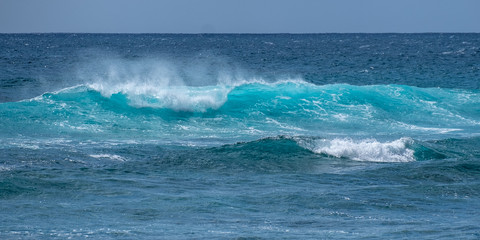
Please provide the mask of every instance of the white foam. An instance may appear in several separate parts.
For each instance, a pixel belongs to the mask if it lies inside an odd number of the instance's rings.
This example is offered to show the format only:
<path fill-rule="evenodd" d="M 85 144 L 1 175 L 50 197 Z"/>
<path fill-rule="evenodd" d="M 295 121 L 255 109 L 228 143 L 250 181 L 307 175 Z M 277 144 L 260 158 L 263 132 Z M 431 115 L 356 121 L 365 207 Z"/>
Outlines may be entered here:
<path fill-rule="evenodd" d="M 270 124 L 274 124 L 283 129 L 293 130 L 298 131 L 305 131 L 305 130 L 298 127 L 293 126 L 283 123 L 280 122 L 274 119 L 268 117 L 264 120 L 266 120 L 266 123 Z"/>
<path fill-rule="evenodd" d="M 2 166 L 0 166 L 0 172 L 7 171 L 11 171 L 12 169 L 12 167 Z"/>
<path fill-rule="evenodd" d="M 119 161 L 126 161 L 126 159 L 125 158 L 118 155 L 112 154 L 93 154 L 88 156 L 99 159 L 109 159 Z"/>
<path fill-rule="evenodd" d="M 18 147 L 26 149 L 36 150 L 40 149 L 40 146 L 38 144 L 24 143 L 12 143 L 12 145 L 18 146 Z"/>
<path fill-rule="evenodd" d="M 123 93 L 128 97 L 130 106 L 139 107 L 167 108 L 178 111 L 197 111 L 204 112 L 209 109 L 218 109 L 227 101 L 228 93 L 234 88 L 226 86 L 206 86 L 202 87 L 180 86 L 160 86 L 141 83 L 130 82 L 128 83 L 122 83 L 111 86 L 100 83 L 89 84 L 89 87 L 99 92 L 106 97 L 110 97 L 116 93 Z"/>
<path fill-rule="evenodd" d="M 325 139 L 318 139 L 311 141 L 297 140 L 299 145 L 319 154 L 325 154 L 340 158 L 347 158 L 358 161 L 383 162 L 408 162 L 415 161 L 413 150 L 408 148 L 408 145 L 412 144 L 413 140 L 409 138 L 403 138 L 388 142 L 380 142 L 374 139 L 353 140 L 353 139 L 346 138 L 344 139 L 335 139 L 331 140 Z"/>

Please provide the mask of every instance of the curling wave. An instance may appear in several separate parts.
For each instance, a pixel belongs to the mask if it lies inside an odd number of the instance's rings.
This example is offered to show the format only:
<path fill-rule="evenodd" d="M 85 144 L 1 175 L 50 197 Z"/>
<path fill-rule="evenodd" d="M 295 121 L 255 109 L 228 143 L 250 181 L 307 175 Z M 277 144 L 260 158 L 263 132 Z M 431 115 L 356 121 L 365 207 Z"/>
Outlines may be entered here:
<path fill-rule="evenodd" d="M 318 154 L 324 154 L 338 158 L 346 158 L 358 161 L 381 162 L 408 162 L 416 160 L 414 156 L 415 151 L 411 148 L 414 142 L 412 138 L 402 138 L 392 141 L 380 142 L 375 139 L 367 139 L 355 140 L 348 138 L 340 139 L 337 138 L 333 139 L 319 139 L 308 142 L 303 140 L 299 142 L 300 145 Z"/>
<path fill-rule="evenodd" d="M 299 80 L 290 80 L 271 82 L 254 79 L 233 84 L 220 84 L 209 86 L 167 86 L 124 84 L 89 84 L 72 87 L 24 101 L 0 104 L 0 113 L 4 116 L 1 125 L 5 135 L 21 132 L 26 135 L 38 134 L 45 135 L 85 134 L 97 136 L 101 133 L 114 138 L 128 138 L 132 133 L 142 139 L 159 139 L 170 142 L 191 141 L 187 144 L 199 145 L 220 144 L 250 140 L 279 135 L 298 135 L 321 136 L 331 139 L 384 139 L 392 142 L 383 151 L 398 152 L 394 146 L 408 141 L 394 141 L 403 137 L 426 140 L 478 136 L 480 123 L 480 93 L 475 90 L 465 90 L 434 88 L 421 88 L 399 85 L 385 85 L 355 86 L 346 84 L 316 85 Z M 339 148 L 343 143 L 360 149 L 368 145 L 379 144 L 374 141 L 368 142 L 345 141 L 329 142 L 314 150 L 322 153 L 355 158 L 355 154 Z M 409 161 L 411 157 L 408 151 L 398 153 L 397 161 Z"/>

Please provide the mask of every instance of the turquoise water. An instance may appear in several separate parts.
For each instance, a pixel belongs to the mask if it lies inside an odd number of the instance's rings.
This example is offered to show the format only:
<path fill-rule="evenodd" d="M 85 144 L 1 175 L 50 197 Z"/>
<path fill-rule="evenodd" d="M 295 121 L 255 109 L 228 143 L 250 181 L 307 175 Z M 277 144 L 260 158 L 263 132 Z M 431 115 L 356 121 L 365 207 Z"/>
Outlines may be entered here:
<path fill-rule="evenodd" d="M 426 239 L 479 239 L 480 175 L 480 39 L 478 34 L 330 34 L 308 35 L 179 35 L 9 34 L 0 36 L 0 207 L 0 237 L 8 239 L 133 239 L 227 239 L 248 238 L 339 239 L 352 238 L 381 239 L 415 238 Z"/>

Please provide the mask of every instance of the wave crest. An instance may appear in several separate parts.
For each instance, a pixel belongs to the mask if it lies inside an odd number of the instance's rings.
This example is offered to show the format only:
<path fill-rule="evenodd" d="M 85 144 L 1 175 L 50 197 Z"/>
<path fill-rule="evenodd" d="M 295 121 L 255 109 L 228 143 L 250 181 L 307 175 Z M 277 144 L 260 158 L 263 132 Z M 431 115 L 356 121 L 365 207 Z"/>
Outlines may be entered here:
<path fill-rule="evenodd" d="M 319 154 L 325 154 L 339 158 L 346 158 L 358 161 L 383 162 L 408 162 L 415 161 L 414 150 L 408 148 L 415 142 L 410 138 L 401 138 L 393 141 L 381 142 L 374 139 L 369 139 L 355 140 L 347 138 L 343 139 L 335 138 L 337 139 L 317 139 L 308 141 L 304 140 L 297 140 L 301 146 Z"/>
<path fill-rule="evenodd" d="M 181 111 L 204 112 L 210 109 L 217 109 L 225 103 L 232 88 L 225 86 L 216 86 L 194 87 L 181 86 L 167 87 L 147 85 L 143 84 L 139 85 L 134 83 L 129 83 L 110 86 L 99 83 L 89 84 L 88 87 L 99 92 L 105 97 L 112 97 L 112 95 L 121 94 L 125 95 L 128 101 L 128 104 L 134 107 L 166 108 L 176 111 Z"/>

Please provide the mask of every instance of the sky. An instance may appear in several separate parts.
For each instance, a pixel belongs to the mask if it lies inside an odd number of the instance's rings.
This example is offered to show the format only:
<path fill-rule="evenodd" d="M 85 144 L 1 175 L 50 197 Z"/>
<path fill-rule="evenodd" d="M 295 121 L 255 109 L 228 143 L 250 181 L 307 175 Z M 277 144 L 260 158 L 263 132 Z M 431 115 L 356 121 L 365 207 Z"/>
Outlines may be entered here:
<path fill-rule="evenodd" d="M 0 33 L 72 32 L 79 33 L 352 33 L 414 32 L 480 32 L 480 0 L 306 0 L 128 0 L 0 0 Z"/>

